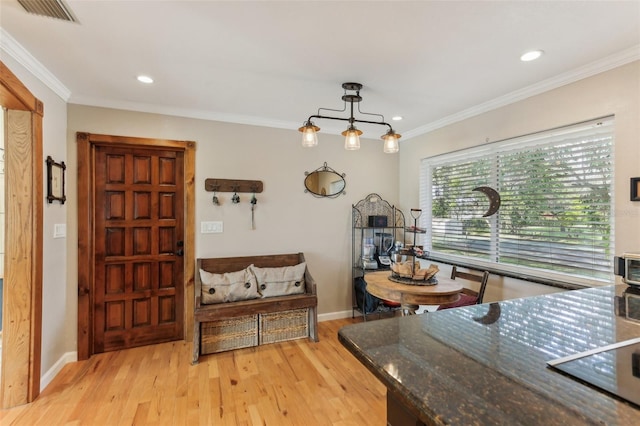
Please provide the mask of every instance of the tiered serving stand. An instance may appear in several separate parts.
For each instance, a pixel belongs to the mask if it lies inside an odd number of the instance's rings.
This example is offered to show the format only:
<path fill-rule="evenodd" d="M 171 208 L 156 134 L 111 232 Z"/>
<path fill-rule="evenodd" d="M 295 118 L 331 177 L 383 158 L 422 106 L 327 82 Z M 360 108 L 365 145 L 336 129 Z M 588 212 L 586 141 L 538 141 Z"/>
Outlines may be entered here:
<path fill-rule="evenodd" d="M 389 280 L 402 284 L 428 286 L 437 284 L 438 282 L 435 276 L 439 269 L 436 265 L 431 265 L 425 269 L 420 268 L 419 259 L 425 255 L 424 251 L 416 245 L 416 238 L 417 234 L 423 234 L 427 231 L 418 227 L 417 222 L 422 213 L 422 209 L 411 209 L 411 215 L 414 220 L 414 225 L 405 229 L 406 232 L 413 233 L 413 245 L 410 247 L 406 247 L 394 252 L 392 256 L 391 273 Z M 405 262 L 395 262 L 399 258 L 405 258 Z"/>

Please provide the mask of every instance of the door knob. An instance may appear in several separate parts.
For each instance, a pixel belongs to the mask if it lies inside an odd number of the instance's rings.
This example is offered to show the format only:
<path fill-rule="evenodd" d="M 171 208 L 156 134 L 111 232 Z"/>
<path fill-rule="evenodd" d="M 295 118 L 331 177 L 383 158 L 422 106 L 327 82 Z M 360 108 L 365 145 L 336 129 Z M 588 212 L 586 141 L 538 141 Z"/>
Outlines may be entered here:
<path fill-rule="evenodd" d="M 175 254 L 178 256 L 182 257 L 184 254 L 184 250 L 181 248 L 177 250 Z"/>

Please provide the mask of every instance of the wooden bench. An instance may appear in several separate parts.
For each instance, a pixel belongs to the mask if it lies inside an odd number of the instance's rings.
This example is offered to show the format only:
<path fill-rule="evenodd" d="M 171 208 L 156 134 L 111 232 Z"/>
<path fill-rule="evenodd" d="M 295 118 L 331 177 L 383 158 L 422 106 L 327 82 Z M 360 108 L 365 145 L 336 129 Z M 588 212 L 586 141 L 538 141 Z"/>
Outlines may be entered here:
<path fill-rule="evenodd" d="M 212 304 L 201 304 L 202 283 L 200 275 L 200 269 L 216 274 L 240 271 L 251 265 L 262 268 L 268 268 L 298 265 L 305 261 L 303 253 L 286 254 L 220 258 L 205 258 L 197 259 L 195 278 L 194 334 L 192 363 L 197 364 L 201 355 L 297 338 L 307 337 L 313 341 L 318 341 L 317 328 L 317 301 L 316 284 L 306 267 L 304 274 L 305 293 Z"/>

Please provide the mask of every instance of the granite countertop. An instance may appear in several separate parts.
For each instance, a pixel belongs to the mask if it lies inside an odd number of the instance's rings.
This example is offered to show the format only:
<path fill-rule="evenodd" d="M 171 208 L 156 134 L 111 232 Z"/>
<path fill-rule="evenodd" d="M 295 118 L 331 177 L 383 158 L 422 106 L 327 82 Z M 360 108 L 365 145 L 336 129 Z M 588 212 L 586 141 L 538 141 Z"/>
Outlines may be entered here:
<path fill-rule="evenodd" d="M 494 303 L 366 322 L 343 327 L 339 332 L 340 342 L 385 385 L 391 395 L 408 407 L 415 416 L 427 424 L 532 425 L 575 424 L 640 425 L 640 408 L 547 367 L 548 361 L 619 342 L 640 337 L 640 322 L 618 315 L 618 297 L 629 288 L 625 285 L 612 285 Z M 616 380 L 617 372 L 613 370 L 611 380 Z"/>

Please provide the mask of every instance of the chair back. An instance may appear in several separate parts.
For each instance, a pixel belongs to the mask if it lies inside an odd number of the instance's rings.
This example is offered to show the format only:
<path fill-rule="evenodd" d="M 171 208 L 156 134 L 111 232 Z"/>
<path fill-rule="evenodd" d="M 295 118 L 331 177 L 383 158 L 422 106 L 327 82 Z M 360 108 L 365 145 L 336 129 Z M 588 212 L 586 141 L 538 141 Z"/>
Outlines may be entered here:
<path fill-rule="evenodd" d="M 463 293 L 477 297 L 476 304 L 481 304 L 483 299 L 486 288 L 488 281 L 489 276 L 489 272 L 485 271 L 480 274 L 476 274 L 468 272 L 464 272 L 458 271 L 456 266 L 453 266 L 452 269 L 451 279 L 455 279 L 459 278 L 471 281 L 480 283 L 479 289 L 477 292 L 473 290 L 467 288 L 463 289 Z"/>

